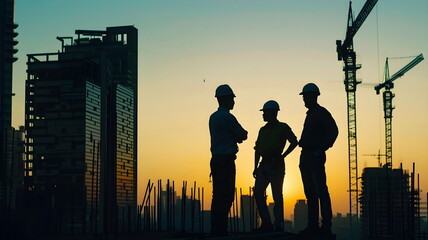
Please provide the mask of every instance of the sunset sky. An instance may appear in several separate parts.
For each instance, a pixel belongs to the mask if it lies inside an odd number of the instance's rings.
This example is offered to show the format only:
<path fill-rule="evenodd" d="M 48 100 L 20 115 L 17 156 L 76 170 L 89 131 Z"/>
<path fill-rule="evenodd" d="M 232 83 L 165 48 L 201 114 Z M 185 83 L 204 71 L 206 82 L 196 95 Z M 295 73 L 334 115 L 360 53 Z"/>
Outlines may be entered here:
<path fill-rule="evenodd" d="M 206 207 L 210 204 L 211 187 L 209 180 L 210 147 L 208 125 L 208 118 L 218 107 L 213 93 L 218 85 L 228 83 L 237 95 L 235 109 L 231 111 L 249 133 L 248 140 L 241 144 L 237 161 L 237 187 L 248 193 L 248 187 L 254 184 L 252 174 L 253 166 L 254 144 L 259 128 L 265 124 L 259 110 L 266 101 L 272 99 L 280 103 L 279 120 L 288 123 L 299 138 L 301 133 L 306 111 L 299 93 L 306 83 L 314 81 L 321 89 L 320 104 L 328 109 L 336 120 L 340 132 L 335 146 L 327 152 L 327 178 L 333 205 L 333 212 L 348 213 L 348 165 L 346 95 L 343 82 L 342 62 L 337 61 L 335 40 L 344 40 L 349 2 L 344 0 L 306 0 L 298 1 L 276 0 L 83 0 L 65 1 L 43 0 L 16 0 L 15 22 L 19 24 L 18 60 L 14 66 L 14 79 L 13 126 L 24 125 L 24 85 L 26 77 L 26 54 L 56 52 L 60 49 L 60 42 L 56 40 L 56 36 L 73 36 L 76 29 L 102 30 L 110 26 L 133 25 L 139 30 L 139 143 L 138 148 L 139 202 L 149 178 L 153 181 L 170 179 L 181 185 L 182 181 L 197 182 L 198 186 L 205 188 Z M 384 124 L 381 95 L 376 95 L 373 86 L 382 81 L 386 57 L 415 56 L 422 53 L 428 58 L 428 0 L 380 0 L 354 38 L 357 62 L 363 66 L 356 76 L 364 82 L 357 89 L 358 162 L 360 175 L 363 168 L 377 166 L 376 157 L 363 155 L 368 154 L 384 153 Z M 410 169 L 414 161 L 421 180 L 421 188 L 425 196 L 428 189 L 428 62 L 425 60 L 395 82 L 393 122 L 393 166 L 398 167 L 401 162 L 405 169 Z M 298 165 L 300 148 L 286 158 L 286 174 L 284 188 L 286 218 L 290 218 L 296 200 L 304 198 Z M 409 62 L 411 58 L 390 59 L 390 75 Z M 353 4 L 354 14 L 358 14 L 365 1 L 355 0 Z"/>

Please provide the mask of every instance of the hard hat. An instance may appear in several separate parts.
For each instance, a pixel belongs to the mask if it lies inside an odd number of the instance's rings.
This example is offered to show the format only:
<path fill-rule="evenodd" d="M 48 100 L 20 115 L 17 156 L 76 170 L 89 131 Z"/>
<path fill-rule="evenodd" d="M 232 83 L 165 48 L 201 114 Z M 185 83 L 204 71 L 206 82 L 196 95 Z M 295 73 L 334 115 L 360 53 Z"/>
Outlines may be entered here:
<path fill-rule="evenodd" d="M 279 111 L 280 110 L 279 105 L 276 101 L 272 100 L 267 101 L 265 104 L 264 104 L 262 109 L 259 110 L 261 111 L 265 111 L 263 110 L 271 109 Z"/>
<path fill-rule="evenodd" d="M 320 92 L 318 86 L 313 83 L 310 83 L 306 84 L 303 88 L 302 92 L 299 94 L 302 95 L 309 92 L 314 92 L 318 94 L 316 95 L 320 95 Z"/>
<path fill-rule="evenodd" d="M 215 97 L 219 97 L 231 95 L 234 97 L 236 97 L 232 90 L 230 86 L 226 84 L 224 84 L 219 86 L 218 86 L 215 93 Z"/>

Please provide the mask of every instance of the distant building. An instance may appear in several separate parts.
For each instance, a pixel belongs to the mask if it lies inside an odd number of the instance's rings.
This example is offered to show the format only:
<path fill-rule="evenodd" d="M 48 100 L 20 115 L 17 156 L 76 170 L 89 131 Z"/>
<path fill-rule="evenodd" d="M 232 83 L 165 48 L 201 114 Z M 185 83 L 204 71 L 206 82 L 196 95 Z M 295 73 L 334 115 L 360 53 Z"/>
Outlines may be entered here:
<path fill-rule="evenodd" d="M 335 235 L 336 233 L 336 237 L 338 240 L 343 239 L 359 239 L 357 238 L 349 238 L 350 236 L 350 222 L 349 217 L 350 219 L 349 212 L 347 216 L 343 216 L 341 213 L 337 213 L 337 215 L 332 217 L 332 231 Z M 357 229 L 353 232 L 358 232 L 358 229 Z M 356 218 L 355 221 L 357 221 Z"/>
<path fill-rule="evenodd" d="M 418 229 L 417 221 L 418 211 L 418 202 L 419 196 L 414 184 L 414 176 L 413 181 L 409 181 L 410 177 L 409 173 L 401 169 L 377 168 L 365 168 L 362 175 L 361 212 L 361 237 L 368 240 L 373 239 L 379 240 L 384 239 L 413 239 Z"/>
<path fill-rule="evenodd" d="M 23 237 L 21 233 L 24 214 L 25 213 L 22 207 L 24 203 L 24 165 L 24 127 L 22 126 L 17 130 L 13 128 L 6 129 L 5 133 L 7 142 L 6 146 L 8 159 L 4 163 L 1 170 L 4 171 L 4 180 L 2 190 L 2 195 L 0 211 L 0 239 L 10 239 Z"/>
<path fill-rule="evenodd" d="M 308 211 L 307 206 L 306 200 L 297 200 L 294 210 L 294 231 L 297 232 L 298 232 L 306 228 L 307 226 Z"/>
<path fill-rule="evenodd" d="M 426 194 L 421 194 L 420 213 L 421 218 L 420 219 L 420 224 L 419 224 L 422 236 L 428 236 L 428 192 L 424 193 Z"/>
<path fill-rule="evenodd" d="M 30 190 L 29 197 L 37 200 L 33 227 L 36 233 L 74 234 L 100 232 L 130 231 L 135 230 L 137 186 L 137 29 L 131 26 L 109 27 L 104 31 L 76 30 L 77 40 L 70 37 L 58 37 L 62 44 L 60 53 L 28 54 L 27 70 L 25 118 L 27 131 L 26 144 L 26 187 Z"/>
<path fill-rule="evenodd" d="M 202 216 L 202 232 L 207 233 L 209 233 L 211 230 L 211 210 L 205 210 L 201 212 Z"/>
<path fill-rule="evenodd" d="M 246 195 L 242 195 L 241 198 L 241 210 L 242 208 L 240 219 L 241 217 L 242 225 L 242 231 L 245 232 L 252 232 L 258 225 L 259 220 L 258 219 L 257 209 L 254 196 Z"/>
<path fill-rule="evenodd" d="M 10 200 L 10 206 L 12 211 L 15 211 L 15 216 L 19 211 L 19 214 L 22 214 L 21 210 L 21 204 L 23 199 L 24 177 L 24 152 L 25 130 L 24 126 L 20 126 L 19 129 L 12 129 L 9 133 L 9 137 L 12 141 L 11 151 L 12 153 L 12 160 L 10 164 L 7 169 L 8 170 L 7 177 L 10 178 L 10 184 L 7 190 L 10 194 L 8 196 Z"/>
<path fill-rule="evenodd" d="M 270 215 L 271 221 L 273 224 L 275 221 L 274 209 L 273 211 L 275 204 L 274 202 L 269 202 L 267 205 L 268 210 Z"/>
<path fill-rule="evenodd" d="M 203 224 L 204 219 L 203 218 L 203 213 L 201 210 L 201 204 L 200 200 L 199 200 L 180 196 L 176 198 L 175 207 L 175 230 L 183 232 L 202 232 Z"/>
<path fill-rule="evenodd" d="M 284 231 L 289 232 L 293 232 L 293 222 L 290 220 L 284 220 Z"/>
<path fill-rule="evenodd" d="M 25 131 L 23 125 L 18 129 L 11 128 L 6 131 L 7 147 L 8 151 L 9 159 L 4 166 L 6 184 L 4 189 L 6 194 L 3 199 L 6 207 L 4 216 L 7 216 L 8 222 L 13 221 L 17 221 L 18 216 L 22 215 L 21 201 L 23 200 L 24 174 L 24 137 Z"/>

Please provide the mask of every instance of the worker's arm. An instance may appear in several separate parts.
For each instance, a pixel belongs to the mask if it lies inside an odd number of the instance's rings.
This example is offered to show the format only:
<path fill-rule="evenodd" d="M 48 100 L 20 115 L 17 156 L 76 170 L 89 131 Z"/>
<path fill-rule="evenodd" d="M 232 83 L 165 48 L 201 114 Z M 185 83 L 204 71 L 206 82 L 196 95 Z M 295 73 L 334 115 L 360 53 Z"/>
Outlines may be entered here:
<path fill-rule="evenodd" d="M 260 155 L 257 151 L 256 149 L 254 159 L 254 167 L 253 176 L 254 178 L 258 177 L 256 175 L 256 171 L 258 167 L 258 165 L 260 161 L 261 156 Z"/>
<path fill-rule="evenodd" d="M 254 150 L 255 150 L 254 157 L 254 164 L 253 177 L 256 178 L 257 176 L 256 171 L 258 167 L 260 160 L 261 156 L 259 148 L 259 143 L 260 131 L 259 134 L 255 143 Z"/>
<path fill-rule="evenodd" d="M 286 132 L 287 139 L 289 142 L 290 143 L 288 147 L 285 152 L 281 155 L 283 159 L 284 158 L 287 156 L 297 147 L 298 143 L 297 137 L 295 135 L 291 129 L 291 128 L 288 127 L 287 134 Z"/>
<path fill-rule="evenodd" d="M 242 143 L 243 141 L 247 139 L 248 135 L 248 133 L 245 129 L 241 128 L 241 129 L 236 136 L 237 137 L 237 141 L 238 143 Z"/>
<path fill-rule="evenodd" d="M 245 140 L 246 140 L 248 136 L 248 132 L 240 125 L 236 118 L 232 115 L 229 116 L 231 116 L 230 121 L 231 121 L 229 125 L 228 125 L 233 133 L 234 137 L 236 142 L 241 143 Z"/>
<path fill-rule="evenodd" d="M 295 138 L 290 140 L 289 138 L 290 144 L 286 150 L 281 156 L 283 157 L 281 158 L 285 158 L 287 156 L 297 147 L 298 143 L 297 139 Z"/>
<path fill-rule="evenodd" d="M 332 147 L 338 135 L 338 128 L 335 121 L 331 115 L 328 111 L 324 111 L 320 118 L 321 120 L 322 131 L 322 135 L 321 135 L 323 138 L 321 142 L 320 151 L 325 151 L 331 147 Z"/>

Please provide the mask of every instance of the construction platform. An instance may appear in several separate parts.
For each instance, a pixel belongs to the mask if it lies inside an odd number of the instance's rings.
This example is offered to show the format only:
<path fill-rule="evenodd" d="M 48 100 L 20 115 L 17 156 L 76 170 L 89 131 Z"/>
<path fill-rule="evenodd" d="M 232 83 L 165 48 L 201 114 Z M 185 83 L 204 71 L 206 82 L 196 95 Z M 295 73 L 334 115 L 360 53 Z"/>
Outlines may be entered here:
<path fill-rule="evenodd" d="M 193 233 L 167 232 L 136 232 L 138 233 L 114 234 L 105 235 L 107 234 L 90 235 L 68 236 L 40 237 L 30 238 L 36 240 L 84 240 L 142 240 L 140 239 L 149 240 L 267 240 L 265 239 L 274 240 L 336 240 L 336 235 L 326 236 L 302 236 L 298 234 L 287 232 L 259 233 L 238 233 L 235 235 L 224 237 L 214 237 L 209 234 Z"/>
<path fill-rule="evenodd" d="M 175 236 L 169 236 L 169 237 L 165 235 L 163 239 L 161 235 L 154 236 L 158 234 L 153 235 L 152 238 L 148 235 L 143 239 L 152 240 L 162 239 L 165 240 L 263 240 L 267 239 L 272 240 L 336 240 L 336 235 L 332 234 L 331 236 L 303 236 L 298 234 L 287 232 L 274 232 L 272 233 L 241 233 L 234 235 L 223 237 L 213 237 L 208 234 L 184 234 L 176 233 Z"/>

